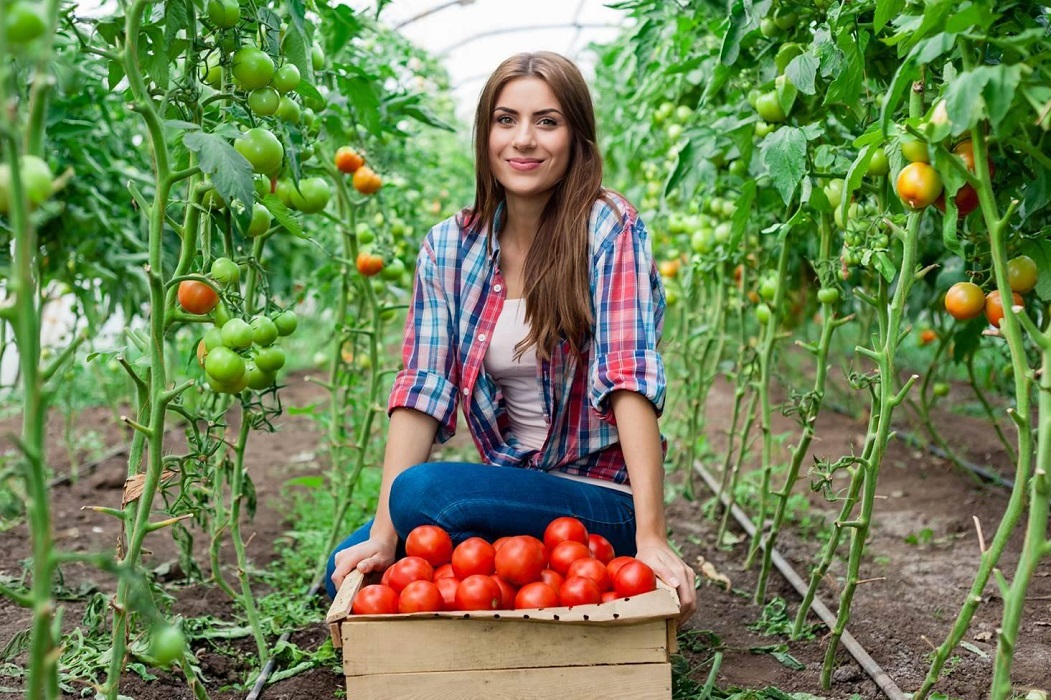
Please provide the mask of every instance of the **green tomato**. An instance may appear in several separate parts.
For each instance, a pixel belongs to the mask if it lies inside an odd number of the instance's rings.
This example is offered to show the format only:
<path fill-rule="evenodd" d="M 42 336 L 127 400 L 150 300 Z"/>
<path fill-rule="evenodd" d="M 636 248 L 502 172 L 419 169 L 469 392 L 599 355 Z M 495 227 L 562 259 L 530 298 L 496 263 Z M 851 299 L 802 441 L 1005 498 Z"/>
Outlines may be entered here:
<path fill-rule="evenodd" d="M 295 64 L 287 63 L 275 71 L 272 81 L 273 87 L 282 94 L 290 92 L 296 89 L 301 81 L 300 71 Z"/>
<path fill-rule="evenodd" d="M 375 241 L 375 235 L 371 228 L 369 228 L 367 224 L 362 223 L 357 226 L 356 233 L 357 243 L 362 246 L 367 246 L 371 244 Z"/>
<path fill-rule="evenodd" d="M 834 220 L 837 226 L 842 229 L 846 228 L 848 223 L 857 219 L 859 215 L 859 208 L 857 202 L 852 202 L 849 206 L 847 212 L 847 219 L 843 220 L 843 211 L 841 206 L 837 206 L 834 212 Z"/>
<path fill-rule="evenodd" d="M 292 124 L 299 124 L 301 117 L 301 109 L 299 104 L 286 95 L 280 98 L 278 107 L 276 111 L 276 115 L 281 121 Z"/>
<path fill-rule="evenodd" d="M 274 63 L 270 56 L 260 49 L 252 46 L 245 46 L 234 53 L 232 68 L 234 77 L 243 90 L 251 90 L 264 87 L 269 84 L 275 73 Z"/>
<path fill-rule="evenodd" d="M 207 69 L 204 80 L 209 86 L 216 90 L 220 89 L 222 82 L 222 68 L 218 65 L 212 65 L 207 67 Z"/>
<path fill-rule="evenodd" d="M 260 236 L 268 231 L 271 225 L 273 217 L 269 210 L 262 204 L 257 202 L 253 204 L 253 209 L 251 221 L 248 227 L 247 234 L 250 237 Z"/>
<path fill-rule="evenodd" d="M 405 264 L 401 258 L 394 257 L 390 263 L 384 266 L 380 273 L 381 278 L 388 281 L 399 282 L 406 270 Z"/>
<path fill-rule="evenodd" d="M 213 25 L 220 29 L 227 29 L 236 26 L 240 19 L 240 7 L 237 0 L 209 0 L 207 7 L 208 18 Z"/>
<path fill-rule="evenodd" d="M 704 254 L 711 252 L 714 248 L 715 244 L 712 230 L 707 228 L 696 230 L 691 236 L 691 248 L 695 253 Z"/>
<path fill-rule="evenodd" d="M 824 187 L 823 191 L 833 208 L 838 208 L 842 201 L 843 188 L 845 184 L 843 179 L 838 178 L 830 180 Z"/>
<path fill-rule="evenodd" d="M 305 107 L 302 111 L 302 124 L 309 130 L 315 126 L 316 120 L 316 112 L 309 107 Z"/>
<path fill-rule="evenodd" d="M 768 301 L 773 300 L 776 295 L 778 287 L 778 283 L 776 279 L 772 277 L 767 277 L 762 282 L 760 286 L 759 293 L 762 298 Z"/>
<path fill-rule="evenodd" d="M 291 207 L 291 194 L 294 190 L 294 186 L 291 181 L 284 179 L 278 181 L 275 189 L 275 193 L 286 207 Z"/>
<path fill-rule="evenodd" d="M 255 333 L 253 328 L 241 318 L 232 318 L 221 327 L 221 335 L 224 346 L 236 350 L 244 350 L 251 346 L 253 342 Z"/>
<path fill-rule="evenodd" d="M 274 134 L 266 129 L 256 127 L 249 130 L 234 142 L 235 149 L 247 159 L 256 173 L 268 174 L 277 170 L 281 165 L 284 155 L 283 146 Z"/>
<path fill-rule="evenodd" d="M 787 42 L 781 46 L 775 59 L 775 63 L 779 74 L 784 72 L 789 63 L 796 57 L 805 53 L 804 48 L 801 44 L 793 42 Z"/>
<path fill-rule="evenodd" d="M 778 99 L 776 91 L 772 91 L 763 94 L 757 98 L 756 105 L 756 111 L 763 120 L 769 123 L 774 123 L 786 121 L 787 116 Z"/>
<path fill-rule="evenodd" d="M 661 123 L 668 119 L 673 113 L 675 109 L 675 105 L 670 102 L 666 101 L 661 103 L 661 104 L 656 111 L 655 118 L 658 123 Z"/>
<path fill-rule="evenodd" d="M 755 131 L 755 135 L 760 138 L 767 136 L 775 130 L 776 126 L 763 121 L 756 122 Z"/>
<path fill-rule="evenodd" d="M 149 655 L 162 667 L 168 667 L 174 662 L 180 659 L 186 650 L 186 639 L 180 627 L 176 625 L 166 624 L 152 631 L 149 648 Z"/>
<path fill-rule="evenodd" d="M 14 45 L 26 44 L 42 36 L 47 31 L 47 23 L 42 12 L 44 4 L 40 2 L 17 1 L 10 4 L 5 11 L 5 34 L 7 42 Z"/>
<path fill-rule="evenodd" d="M 837 303 L 840 297 L 840 293 L 838 289 L 834 287 L 826 287 L 819 289 L 817 295 L 818 301 L 822 304 L 829 305 Z"/>
<path fill-rule="evenodd" d="M 750 106 L 754 109 L 759 96 L 763 94 L 758 88 L 753 88 L 748 91 L 747 96 L 747 100 Z"/>
<path fill-rule="evenodd" d="M 229 311 L 224 302 L 220 301 L 209 314 L 212 318 L 215 325 L 220 328 L 232 318 Z"/>
<path fill-rule="evenodd" d="M 253 339 L 256 344 L 262 347 L 268 346 L 277 340 L 279 333 L 278 328 L 274 321 L 265 316 L 258 316 L 253 318 L 250 324 L 253 332 Z"/>
<path fill-rule="evenodd" d="M 244 360 L 235 352 L 226 346 L 220 346 L 210 350 L 205 360 L 206 373 L 212 378 L 223 384 L 234 384 L 242 379 L 246 369 Z"/>
<path fill-rule="evenodd" d="M 210 351 L 217 347 L 223 346 L 224 344 L 222 339 L 221 330 L 217 327 L 214 326 L 206 331 L 203 337 L 206 350 Z"/>
<path fill-rule="evenodd" d="M 756 307 L 755 312 L 756 318 L 761 325 L 769 324 L 772 314 L 770 307 L 766 303 L 761 303 Z"/>
<path fill-rule="evenodd" d="M 772 38 L 780 34 L 780 30 L 772 18 L 763 18 L 760 23 L 760 30 L 763 36 L 768 38 Z"/>
<path fill-rule="evenodd" d="M 794 27 L 798 23 L 799 17 L 797 13 L 792 11 L 785 11 L 783 8 L 778 10 L 773 20 L 776 26 L 783 31 Z"/>
<path fill-rule="evenodd" d="M 26 196 L 32 210 L 51 197 L 53 182 L 53 176 L 47 163 L 39 157 L 31 155 L 24 155 L 21 162 L 21 177 Z M 9 187 L 10 177 L 10 169 L 6 171 L 7 187 Z M 0 206 L 0 211 L 6 212 L 7 206 Z"/>
<path fill-rule="evenodd" d="M 223 382 L 214 377 L 206 372 L 207 381 L 211 389 L 217 393 L 230 394 L 238 394 L 246 388 L 247 384 L 247 370 L 237 380 L 230 382 Z"/>
<path fill-rule="evenodd" d="M 272 87 L 266 86 L 252 91 L 248 97 L 248 105 L 251 111 L 258 116 L 271 116 L 278 110 L 281 98 L 277 90 Z"/>
<path fill-rule="evenodd" d="M 911 163 L 918 162 L 930 163 L 930 158 L 926 142 L 922 140 L 906 137 L 901 140 L 901 147 L 902 153 L 906 160 Z"/>
<path fill-rule="evenodd" d="M 245 377 L 247 387 L 256 391 L 261 391 L 273 386 L 275 379 L 275 374 L 271 372 L 267 372 L 250 363 L 247 365 Z"/>
<path fill-rule="evenodd" d="M 867 173 L 870 176 L 879 177 L 886 176 L 889 171 L 889 162 L 884 149 L 881 147 L 874 150 L 869 163 Z"/>
<path fill-rule="evenodd" d="M 219 257 L 214 260 L 210 268 L 211 277 L 225 287 L 238 284 L 240 277 L 240 270 L 237 264 L 229 258 L 223 257 Z"/>
<path fill-rule="evenodd" d="M 933 394 L 937 397 L 945 397 L 950 393 L 951 387 L 948 383 L 944 382 L 936 382 L 933 387 Z"/>
<path fill-rule="evenodd" d="M 274 317 L 273 320 L 280 336 L 288 336 L 295 332 L 298 325 L 298 318 L 295 312 L 291 310 L 286 310 Z"/>
<path fill-rule="evenodd" d="M 318 213 L 325 209 L 331 197 L 331 188 L 325 179 L 318 177 L 300 179 L 298 191 L 293 188 L 290 197 L 293 207 L 308 214 Z"/>
<path fill-rule="evenodd" d="M 679 105 L 675 110 L 675 118 L 680 122 L 684 123 L 692 117 L 693 111 L 688 105 Z"/>
<path fill-rule="evenodd" d="M 313 44 L 311 50 L 311 63 L 314 71 L 319 71 L 324 68 L 325 60 L 325 55 L 321 47 L 316 44 Z"/>
<path fill-rule="evenodd" d="M 729 242 L 732 234 L 732 225 L 728 222 L 722 222 L 715 227 L 713 233 L 715 244 L 725 244 Z"/>
<path fill-rule="evenodd" d="M 285 354 L 279 346 L 273 345 L 262 350 L 256 355 L 255 362 L 256 366 L 265 372 L 276 372 L 284 366 L 285 362 Z"/>

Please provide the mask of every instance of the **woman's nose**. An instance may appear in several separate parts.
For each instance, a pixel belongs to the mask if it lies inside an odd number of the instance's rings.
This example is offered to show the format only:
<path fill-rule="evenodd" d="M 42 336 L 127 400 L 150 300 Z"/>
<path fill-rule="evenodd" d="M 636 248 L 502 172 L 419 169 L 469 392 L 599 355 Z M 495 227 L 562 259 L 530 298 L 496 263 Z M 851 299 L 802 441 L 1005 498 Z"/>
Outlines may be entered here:
<path fill-rule="evenodd" d="M 535 136 L 531 125 L 524 124 L 516 131 L 513 144 L 516 148 L 523 149 L 528 149 L 535 146 Z"/>

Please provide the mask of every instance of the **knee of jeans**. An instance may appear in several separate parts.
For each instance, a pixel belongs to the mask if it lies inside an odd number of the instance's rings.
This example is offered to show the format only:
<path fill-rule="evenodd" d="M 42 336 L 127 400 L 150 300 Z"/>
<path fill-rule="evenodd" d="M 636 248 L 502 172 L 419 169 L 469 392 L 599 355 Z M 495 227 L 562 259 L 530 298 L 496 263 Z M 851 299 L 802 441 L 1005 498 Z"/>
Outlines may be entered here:
<path fill-rule="evenodd" d="M 408 468 L 396 477 L 392 483 L 389 496 L 389 512 L 396 531 L 402 539 L 416 526 L 431 522 L 427 506 L 433 502 L 433 495 L 439 492 L 444 485 L 441 480 L 441 465 L 434 463 L 423 463 Z"/>

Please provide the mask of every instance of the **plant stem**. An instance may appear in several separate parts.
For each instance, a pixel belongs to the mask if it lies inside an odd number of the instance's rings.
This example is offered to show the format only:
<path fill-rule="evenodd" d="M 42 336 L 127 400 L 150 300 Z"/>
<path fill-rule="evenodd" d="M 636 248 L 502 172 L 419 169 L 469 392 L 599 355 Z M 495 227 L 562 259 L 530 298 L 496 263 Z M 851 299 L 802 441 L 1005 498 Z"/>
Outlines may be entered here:
<path fill-rule="evenodd" d="M 242 403 L 242 410 L 237 442 L 234 449 L 234 464 L 230 488 L 231 492 L 231 504 L 228 522 L 236 555 L 238 578 L 241 584 L 241 592 L 240 599 L 256 642 L 260 665 L 265 664 L 269 658 L 269 651 L 250 585 L 245 547 L 240 528 L 240 519 L 241 505 L 245 497 L 244 486 L 246 475 L 244 459 L 251 423 L 248 412 Z"/>

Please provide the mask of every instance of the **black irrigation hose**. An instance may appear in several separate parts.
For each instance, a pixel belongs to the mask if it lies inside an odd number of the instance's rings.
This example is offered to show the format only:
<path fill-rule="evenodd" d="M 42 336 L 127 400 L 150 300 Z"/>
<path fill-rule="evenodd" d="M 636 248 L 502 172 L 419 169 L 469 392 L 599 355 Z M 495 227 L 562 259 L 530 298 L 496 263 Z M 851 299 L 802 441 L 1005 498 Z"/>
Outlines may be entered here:
<path fill-rule="evenodd" d="M 273 671 L 276 665 L 275 657 L 271 656 L 261 671 L 252 689 L 246 697 L 246 700 L 258 700 L 260 697 L 270 675 Z M 323 578 L 315 582 L 308 591 L 305 599 L 310 600 L 320 592 L 323 585 Z M 288 641 L 293 631 L 287 629 L 281 636 L 275 646 L 279 645 Z"/>
<path fill-rule="evenodd" d="M 907 700 L 907 697 L 884 670 L 880 667 L 848 631 L 844 630 L 841 643 L 890 700 Z M 772 554 L 772 561 L 776 568 L 800 596 L 805 596 L 808 586 L 792 567 L 775 548 Z M 812 609 L 830 629 L 834 627 L 837 618 L 816 595 L 812 604 Z M 754 535 L 755 529 L 749 518 L 737 505 L 731 507 L 731 513 L 750 538 Z M 700 463 L 695 463 L 694 468 L 714 494 L 719 495 L 719 485 Z M 720 500 L 725 508 L 729 505 L 729 498 L 724 495 Z"/>

